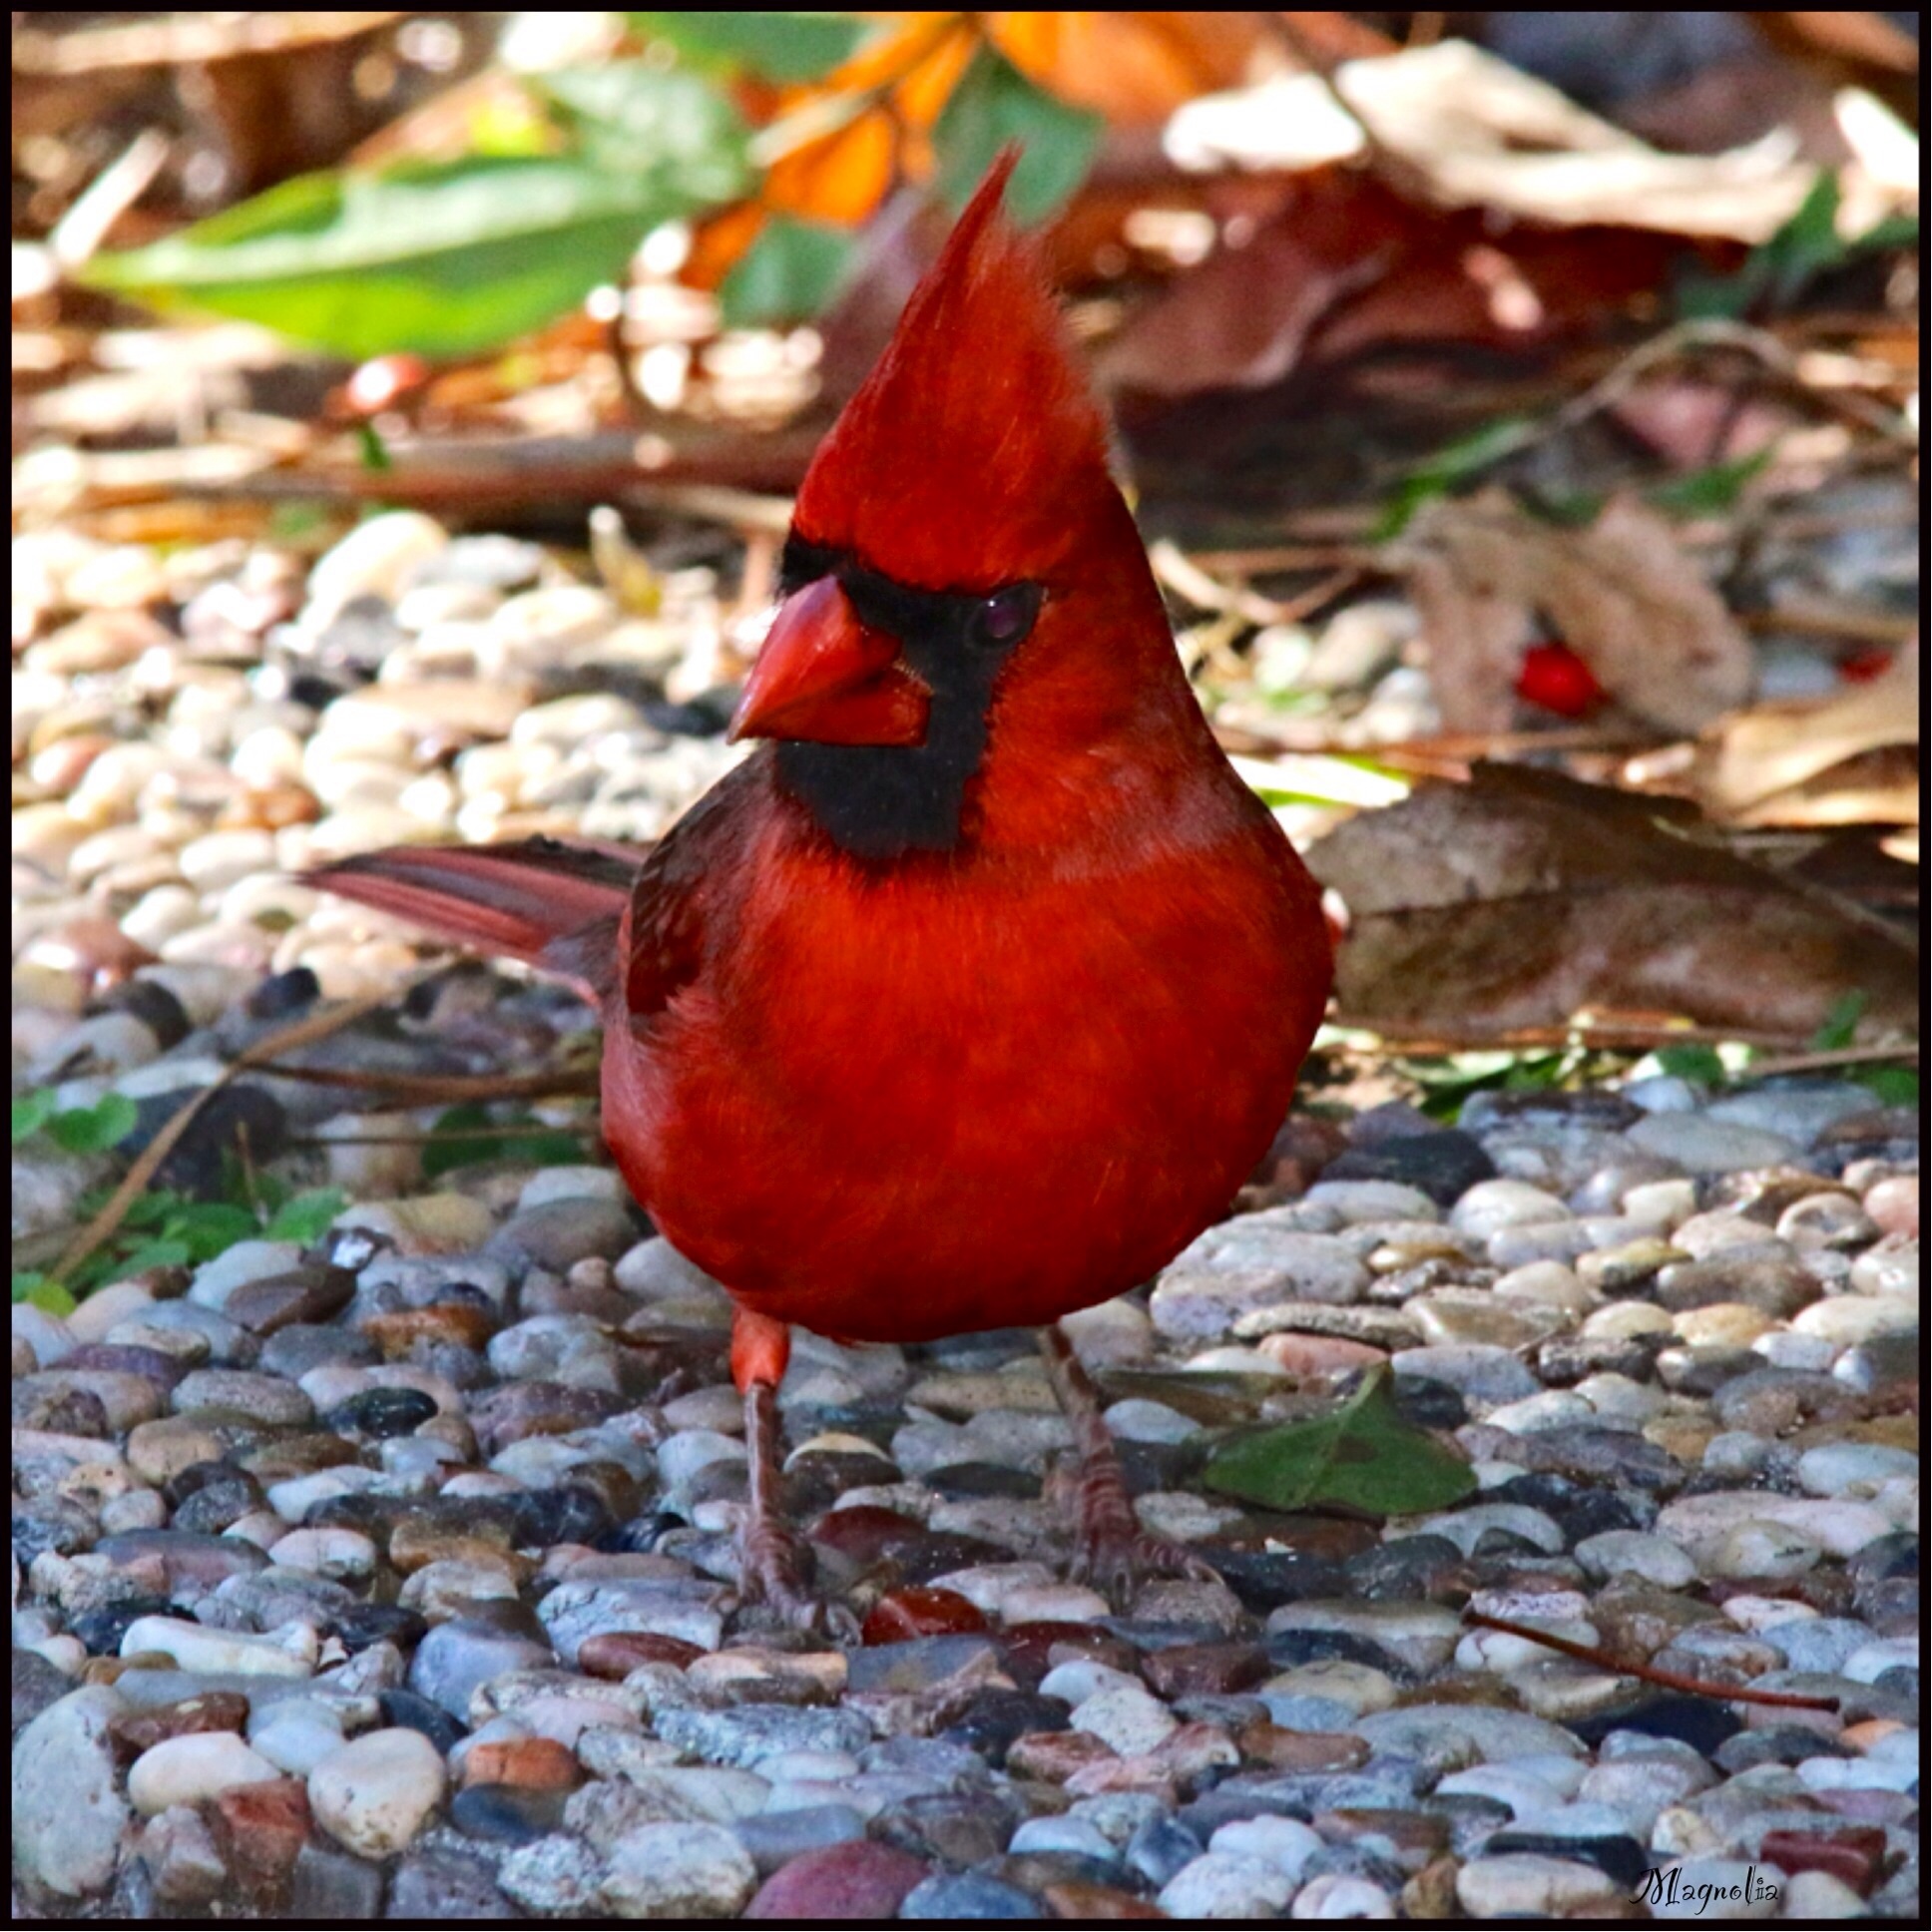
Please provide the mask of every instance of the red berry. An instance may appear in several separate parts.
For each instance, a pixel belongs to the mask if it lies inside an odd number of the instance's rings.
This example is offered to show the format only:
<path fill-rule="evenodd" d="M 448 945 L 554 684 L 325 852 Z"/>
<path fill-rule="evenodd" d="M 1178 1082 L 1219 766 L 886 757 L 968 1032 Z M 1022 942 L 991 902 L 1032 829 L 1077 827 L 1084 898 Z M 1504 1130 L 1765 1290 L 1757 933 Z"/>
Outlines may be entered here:
<path fill-rule="evenodd" d="M 1561 642 L 1546 642 L 1533 645 L 1526 651 L 1515 689 L 1525 701 L 1566 718 L 1585 718 L 1604 702 L 1607 695 L 1585 662 Z"/>

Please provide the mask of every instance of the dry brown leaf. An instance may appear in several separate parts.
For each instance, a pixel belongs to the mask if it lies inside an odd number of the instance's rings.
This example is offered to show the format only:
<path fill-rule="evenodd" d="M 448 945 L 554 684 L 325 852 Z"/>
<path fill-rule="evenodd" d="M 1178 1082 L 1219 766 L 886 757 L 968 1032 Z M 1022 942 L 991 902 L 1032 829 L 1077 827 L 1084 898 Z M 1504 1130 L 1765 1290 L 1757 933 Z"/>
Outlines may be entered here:
<path fill-rule="evenodd" d="M 1774 814 L 1778 795 L 1806 788 L 1841 764 L 1890 747 L 1918 745 L 1920 737 L 1920 653 L 1916 638 L 1898 652 L 1887 672 L 1869 683 L 1853 686 L 1822 702 L 1763 705 L 1722 721 L 1710 733 L 1699 757 L 1699 794 L 1714 811 L 1731 816 L 1750 816 L 1750 822 L 1791 822 Z M 1915 777 L 1907 786 L 1911 806 L 1900 822 L 1917 822 Z M 1901 788 L 1896 776 L 1882 787 L 1896 797 Z M 1811 817 L 1802 822 L 1833 822 Z"/>
<path fill-rule="evenodd" d="M 1587 664 L 1603 688 L 1634 715 L 1672 730 L 1692 732 L 1748 698 L 1753 664 L 1745 639 L 1721 601 L 1685 554 L 1669 521 L 1634 498 L 1615 497 L 1588 529 L 1557 527 L 1530 516 L 1499 486 L 1469 497 L 1426 504 L 1387 555 L 1407 575 L 1419 610 L 1444 726 L 1453 732 L 1506 729 L 1513 716 L 1515 683 L 1526 644 L 1553 633 Z"/>
<path fill-rule="evenodd" d="M 1526 767 L 1478 764 L 1467 786 L 1425 782 L 1402 804 L 1358 815 L 1309 848 L 1310 869 L 1347 904 L 1351 922 L 1338 956 L 1337 999 L 1343 1021 L 1401 1033 L 1504 1034 L 1521 1028 L 1563 1026 L 1582 1011 L 1671 1014 L 1704 1027 L 1798 1040 L 1809 1039 L 1849 989 L 1867 994 L 1861 1038 L 1917 1032 L 1920 970 L 1916 951 L 1898 931 L 1848 903 L 1712 844 L 1686 801 L 1652 799 Z"/>

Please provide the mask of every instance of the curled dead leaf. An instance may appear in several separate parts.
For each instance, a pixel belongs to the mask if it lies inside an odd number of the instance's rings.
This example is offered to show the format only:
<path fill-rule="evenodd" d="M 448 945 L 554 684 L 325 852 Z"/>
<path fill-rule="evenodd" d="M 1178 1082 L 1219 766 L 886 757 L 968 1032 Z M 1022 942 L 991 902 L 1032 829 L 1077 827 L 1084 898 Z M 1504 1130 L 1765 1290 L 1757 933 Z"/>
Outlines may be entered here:
<path fill-rule="evenodd" d="M 1631 497 L 1615 497 L 1588 529 L 1555 526 L 1529 515 L 1501 488 L 1425 505 L 1387 555 L 1407 575 L 1417 604 L 1444 725 L 1451 731 L 1497 731 L 1510 726 L 1522 654 L 1535 636 L 1556 634 L 1585 663 L 1604 689 L 1634 715 L 1671 730 L 1692 732 L 1748 698 L 1753 666 L 1747 642 L 1720 599 L 1686 555 L 1669 520 Z"/>
<path fill-rule="evenodd" d="M 1700 794 L 1714 811 L 1752 823 L 1788 823 L 1779 806 L 1796 805 L 1798 792 L 1807 793 L 1805 822 L 1822 822 L 1816 793 L 1840 790 L 1865 794 L 1871 791 L 1869 754 L 1920 744 L 1920 651 L 1916 638 L 1901 649 L 1882 676 L 1821 701 L 1760 706 L 1720 721 L 1700 747 L 1696 775 Z M 1875 815 L 1917 822 L 1917 782 L 1911 759 L 1903 759 L 1884 788 L 1894 807 Z M 1825 782 L 1835 768 L 1856 762 L 1864 769 L 1845 771 L 1842 788 Z M 1874 814 L 1861 802 L 1857 814 L 1868 821 Z"/>
<path fill-rule="evenodd" d="M 1567 1025 L 1582 1010 L 1670 1014 L 1701 1026 L 1801 1041 L 1811 1037 L 1848 990 L 1866 994 L 1861 1037 L 1917 1032 L 1920 970 L 1916 950 L 1901 932 L 1845 901 L 1743 857 L 1716 841 L 1688 801 L 1644 797 L 1530 767 L 1477 763 L 1468 784 L 1424 783 L 1404 803 L 1353 817 L 1308 849 L 1310 869 L 1347 903 L 1351 923 L 1337 959 L 1337 997 L 1342 1021 L 1391 1032 L 1472 1035 Z"/>

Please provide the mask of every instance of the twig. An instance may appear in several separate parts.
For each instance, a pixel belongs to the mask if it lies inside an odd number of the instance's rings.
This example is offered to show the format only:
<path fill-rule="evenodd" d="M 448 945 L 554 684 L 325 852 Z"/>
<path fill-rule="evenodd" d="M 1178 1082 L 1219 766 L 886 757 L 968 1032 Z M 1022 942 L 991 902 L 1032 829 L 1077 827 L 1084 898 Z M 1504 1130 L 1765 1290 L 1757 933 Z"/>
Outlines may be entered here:
<path fill-rule="evenodd" d="M 1477 1627 L 1491 1629 L 1549 1648 L 1559 1654 L 1667 1689 L 1723 1701 L 1744 1701 L 1778 1706 L 1836 1712 L 1840 1706 L 1837 1698 L 1713 1684 L 1687 1676 L 1618 1658 L 1605 1650 L 1560 1638 L 1525 1625 L 1465 1609 L 1463 1621 Z"/>
<path fill-rule="evenodd" d="M 261 1066 L 276 1054 L 326 1038 L 364 1015 L 392 1003 L 399 994 L 441 968 L 433 968 L 406 975 L 390 988 L 354 999 L 323 1014 L 309 1015 L 255 1042 L 175 1112 L 132 1164 L 128 1173 L 101 1209 L 76 1235 L 50 1270 L 55 1279 L 66 1279 L 115 1232 L 136 1200 L 150 1188 L 156 1174 L 206 1105 L 242 1072 Z"/>
<path fill-rule="evenodd" d="M 527 1122 L 469 1128 L 440 1128 L 426 1132 L 404 1133 L 366 1133 L 350 1135 L 288 1137 L 286 1147 L 328 1149 L 349 1146 L 397 1145 L 416 1146 L 464 1141 L 486 1142 L 527 1137 L 536 1132 L 568 1134 L 590 1138 L 598 1131 L 589 1123 L 542 1124 L 541 1128 Z"/>
<path fill-rule="evenodd" d="M 1917 1062 L 1923 1057 L 1922 1043 L 1914 1042 L 1900 1045 L 1855 1047 L 1793 1055 L 1753 1062 L 1745 1071 L 1750 1079 L 1831 1069 L 1846 1066 Z"/>
<path fill-rule="evenodd" d="M 414 1075 L 403 1073 L 365 1073 L 344 1069 L 312 1068 L 269 1063 L 259 1069 L 276 1076 L 311 1084 L 388 1095 L 405 1104 L 457 1103 L 473 1100 L 535 1099 L 597 1093 L 598 1069 L 567 1069 L 521 1076 L 509 1074 L 457 1075 Z"/>

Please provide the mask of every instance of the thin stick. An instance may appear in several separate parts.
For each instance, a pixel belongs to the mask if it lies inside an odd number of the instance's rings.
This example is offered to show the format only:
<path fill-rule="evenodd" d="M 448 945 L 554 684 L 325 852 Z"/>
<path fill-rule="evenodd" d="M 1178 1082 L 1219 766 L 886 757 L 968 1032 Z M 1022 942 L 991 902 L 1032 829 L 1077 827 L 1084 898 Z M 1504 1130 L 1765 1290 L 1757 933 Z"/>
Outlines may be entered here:
<path fill-rule="evenodd" d="M 1892 1045 L 1865 1046 L 1793 1055 L 1753 1062 L 1744 1072 L 1752 1080 L 1769 1076 L 1825 1070 L 1846 1066 L 1918 1062 L 1923 1056 L 1922 1042 Z"/>
<path fill-rule="evenodd" d="M 1465 1623 L 1511 1635 L 1612 1672 L 1683 1692 L 1725 1701 L 1739 1701 L 1834 1712 L 1841 1706 L 1835 1697 L 1763 1690 L 1745 1687 L 1721 1686 L 1618 1658 L 1601 1649 L 1560 1638 L 1525 1625 L 1465 1609 L 1462 1616 Z"/>
<path fill-rule="evenodd" d="M 55 1279 L 66 1279 L 117 1230 L 134 1202 L 150 1188 L 156 1174 L 205 1106 L 242 1072 L 258 1067 L 280 1052 L 305 1046 L 339 1031 L 363 1015 L 386 1006 L 429 973 L 424 971 L 403 976 L 395 986 L 351 1000 L 326 1013 L 307 1016 L 256 1041 L 173 1114 L 135 1161 L 109 1200 L 66 1248 L 50 1271 Z"/>
<path fill-rule="evenodd" d="M 311 1084 L 393 1096 L 406 1104 L 459 1103 L 463 1101 L 552 1098 L 598 1092 L 598 1073 L 595 1067 L 518 1076 L 509 1074 L 453 1075 L 366 1074 L 350 1070 L 265 1064 L 258 1069 L 276 1076 Z"/>

